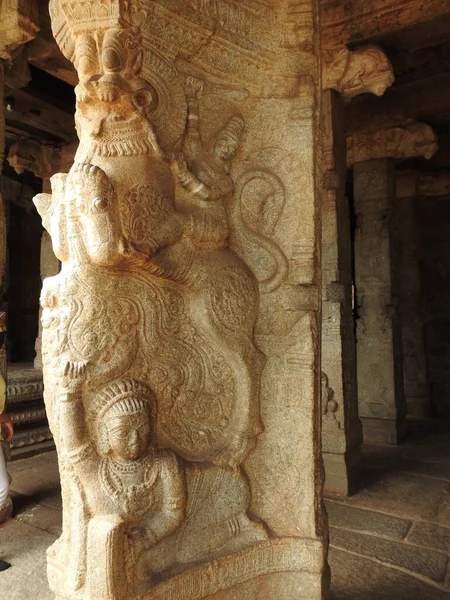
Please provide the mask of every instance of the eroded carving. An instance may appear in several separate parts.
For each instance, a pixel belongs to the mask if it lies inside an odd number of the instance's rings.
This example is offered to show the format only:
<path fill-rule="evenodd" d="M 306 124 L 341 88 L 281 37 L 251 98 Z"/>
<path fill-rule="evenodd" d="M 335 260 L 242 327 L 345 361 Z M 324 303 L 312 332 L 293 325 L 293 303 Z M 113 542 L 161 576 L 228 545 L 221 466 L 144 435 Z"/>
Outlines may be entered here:
<path fill-rule="evenodd" d="M 378 96 L 383 95 L 387 88 L 394 83 L 394 74 L 392 65 L 384 52 L 376 46 L 365 46 L 352 51 L 345 47 L 325 51 L 324 64 L 324 89 L 334 89 L 348 99 L 363 93 L 372 93 Z"/>
<path fill-rule="evenodd" d="M 436 135 L 431 127 L 427 124 L 414 121 L 407 121 L 403 123 L 382 126 L 378 123 L 376 127 L 368 129 L 351 131 L 347 137 L 347 161 L 348 165 L 373 159 L 386 158 L 404 159 L 418 157 L 430 158 L 438 151 L 438 143 Z"/>

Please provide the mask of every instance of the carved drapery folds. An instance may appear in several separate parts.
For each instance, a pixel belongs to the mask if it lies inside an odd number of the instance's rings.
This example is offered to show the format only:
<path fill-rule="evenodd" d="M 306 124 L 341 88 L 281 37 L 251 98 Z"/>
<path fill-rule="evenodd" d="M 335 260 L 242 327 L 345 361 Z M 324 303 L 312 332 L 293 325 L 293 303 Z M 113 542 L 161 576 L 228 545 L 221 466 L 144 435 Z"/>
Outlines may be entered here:
<path fill-rule="evenodd" d="M 424 156 L 428 160 L 438 151 L 438 143 L 436 134 L 429 125 L 412 120 L 407 120 L 399 123 L 387 124 L 374 123 L 372 127 L 361 129 L 351 130 L 347 137 L 347 164 L 351 165 L 373 159 L 384 158 L 405 159 Z"/>
<path fill-rule="evenodd" d="M 320 600 L 326 593 L 322 516 L 318 494 L 321 478 L 314 410 L 319 407 L 319 377 L 316 371 L 319 286 L 316 259 L 314 117 L 318 67 L 314 54 L 301 54 L 298 63 L 312 72 L 297 96 L 298 75 L 290 70 L 290 56 L 281 51 L 280 13 L 250 2 L 252 11 L 230 2 L 226 20 L 204 3 L 190 2 L 169 10 L 164 2 L 51 0 L 50 9 L 56 41 L 78 71 L 76 123 L 80 143 L 71 172 L 52 177 L 52 194 L 41 194 L 34 199 L 62 266 L 60 274 L 45 281 L 42 296 L 43 354 L 46 407 L 59 455 L 64 505 L 64 533 L 48 552 L 50 585 L 59 600 L 127 600 L 133 598 L 189 599 L 274 598 Z M 304 36 L 313 39 L 313 3 L 306 2 Z M 226 31 L 240 23 L 230 40 L 213 34 L 219 20 Z M 298 136 L 309 140 L 302 152 L 303 171 L 298 169 Z M 262 60 L 254 44 L 273 39 Z M 263 37 L 271 23 L 278 35 Z M 298 188 L 306 198 L 299 203 Z M 263 32 L 257 41 L 255 28 Z"/>
<path fill-rule="evenodd" d="M 380 96 L 394 83 L 394 74 L 392 66 L 388 58 L 382 50 L 376 46 L 365 46 L 352 51 L 345 47 L 329 49 L 324 53 L 323 76 L 323 88 L 335 90 L 342 94 L 344 98 L 349 99 L 360 94 L 371 93 Z"/>

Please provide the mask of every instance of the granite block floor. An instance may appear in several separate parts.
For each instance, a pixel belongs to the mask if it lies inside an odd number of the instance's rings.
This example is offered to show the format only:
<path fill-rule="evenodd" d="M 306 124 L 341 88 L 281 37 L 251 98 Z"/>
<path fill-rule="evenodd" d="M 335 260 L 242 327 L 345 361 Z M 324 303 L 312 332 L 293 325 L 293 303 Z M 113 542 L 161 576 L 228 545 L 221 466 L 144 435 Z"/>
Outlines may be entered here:
<path fill-rule="evenodd" d="M 441 423 L 439 427 L 433 426 L 426 433 L 413 427 L 408 443 L 397 447 L 379 446 L 365 446 L 364 451 L 366 488 L 351 498 L 326 498 L 330 527 L 330 564 L 332 572 L 332 600 L 450 600 L 450 428 L 446 429 Z M 47 588 L 45 568 L 45 550 L 61 532 L 61 503 L 57 460 L 54 451 L 11 463 L 12 485 L 15 514 L 14 519 L 0 529 L 0 557 L 12 563 L 12 568 L 0 574 L 0 593 L 10 600 L 51 600 L 52 596 Z"/>

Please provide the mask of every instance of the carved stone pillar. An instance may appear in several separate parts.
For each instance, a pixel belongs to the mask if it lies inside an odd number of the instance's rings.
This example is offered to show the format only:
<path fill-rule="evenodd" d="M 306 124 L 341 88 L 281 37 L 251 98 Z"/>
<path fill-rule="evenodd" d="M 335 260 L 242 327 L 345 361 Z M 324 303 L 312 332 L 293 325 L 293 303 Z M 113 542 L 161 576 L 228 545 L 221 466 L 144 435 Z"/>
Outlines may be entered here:
<path fill-rule="evenodd" d="M 322 214 L 322 367 L 323 374 L 322 385 L 322 439 L 325 470 L 325 493 L 347 495 L 355 492 L 361 484 L 361 450 L 362 432 L 358 414 L 355 338 L 352 305 L 352 268 L 350 219 L 348 201 L 345 195 L 346 170 L 345 155 L 345 134 L 343 114 L 343 101 L 340 95 L 333 91 L 324 91 L 323 96 L 323 115 L 325 148 L 324 159 L 325 169 Z"/>
<path fill-rule="evenodd" d="M 350 219 L 348 201 L 345 196 L 346 178 L 346 142 L 344 108 L 344 101 L 360 94 L 370 92 L 380 96 L 394 81 L 393 69 L 387 57 L 380 48 L 370 46 L 351 51 L 344 47 L 324 50 L 323 85 L 324 162 L 325 166 L 324 187 L 324 197 L 322 205 L 322 269 L 323 282 L 322 305 L 322 409 L 323 427 L 322 438 L 325 469 L 325 493 L 347 495 L 355 492 L 362 483 L 361 470 L 362 463 L 360 447 L 362 440 L 362 430 L 358 415 L 355 338 L 352 304 L 352 267 Z"/>
<path fill-rule="evenodd" d="M 321 502 L 320 405 L 320 271 L 317 259 L 320 228 L 318 187 L 320 54 L 316 3 L 308 0 L 293 14 L 289 3 L 160 3 L 150 2 L 50 0 L 50 9 L 56 42 L 78 70 L 76 122 L 80 143 L 71 172 L 52 177 L 52 194 L 37 195 L 35 201 L 63 269 L 43 283 L 43 353 L 46 407 L 59 455 L 64 509 L 64 533 L 48 552 L 50 585 L 58 600 L 211 599 L 321 600 L 327 597 L 326 531 Z"/>
<path fill-rule="evenodd" d="M 395 175 L 392 161 L 380 159 L 354 164 L 354 195 L 357 224 L 355 239 L 355 278 L 359 318 L 357 322 L 357 361 L 359 412 L 363 427 L 364 439 L 368 442 L 396 444 L 406 432 L 406 407 L 404 398 L 400 322 L 396 302 L 397 284 L 397 253 L 394 216 L 395 190 Z"/>

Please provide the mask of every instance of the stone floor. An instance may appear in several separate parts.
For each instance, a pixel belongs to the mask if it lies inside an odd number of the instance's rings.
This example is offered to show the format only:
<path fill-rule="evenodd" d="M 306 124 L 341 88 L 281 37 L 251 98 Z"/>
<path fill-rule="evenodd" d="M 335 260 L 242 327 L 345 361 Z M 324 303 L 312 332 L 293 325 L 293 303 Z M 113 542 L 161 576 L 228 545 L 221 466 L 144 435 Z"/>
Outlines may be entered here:
<path fill-rule="evenodd" d="M 332 600 L 450 600 L 450 427 L 441 430 L 428 431 L 426 435 L 413 429 L 409 443 L 399 447 L 373 446 L 364 448 L 366 488 L 358 494 L 348 499 L 327 499 L 331 531 L 330 563 L 332 571 Z M 0 530 L 0 557 L 12 563 L 12 568 L 0 574 L 0 597 L 10 600 L 50 600 L 52 596 L 47 589 L 45 574 L 45 550 L 60 533 L 61 521 L 61 503 L 56 455 L 51 452 L 15 462 L 11 466 L 15 518 Z"/>

